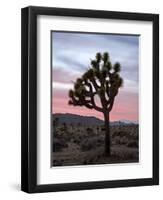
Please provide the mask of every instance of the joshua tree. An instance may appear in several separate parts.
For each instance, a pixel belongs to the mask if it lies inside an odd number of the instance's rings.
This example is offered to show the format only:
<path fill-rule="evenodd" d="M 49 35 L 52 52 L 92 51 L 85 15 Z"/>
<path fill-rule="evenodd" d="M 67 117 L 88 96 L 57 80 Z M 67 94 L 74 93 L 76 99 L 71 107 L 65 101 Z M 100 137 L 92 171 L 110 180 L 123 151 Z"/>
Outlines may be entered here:
<path fill-rule="evenodd" d="M 74 89 L 69 91 L 69 95 L 70 99 L 69 101 L 69 105 L 80 106 L 84 106 L 90 109 L 95 109 L 95 110 L 103 113 L 105 125 L 105 152 L 109 157 L 111 154 L 111 150 L 110 143 L 111 145 L 110 136 L 110 124 L 109 115 L 113 107 L 115 97 L 118 93 L 119 88 L 121 87 L 123 83 L 123 79 L 121 78 L 119 74 L 120 70 L 120 65 L 118 62 L 116 63 L 112 66 L 109 56 L 110 55 L 106 52 L 102 55 L 101 53 L 97 53 L 95 59 L 91 61 L 91 65 L 87 71 L 85 72 L 81 78 L 77 78 L 76 82 L 74 84 Z M 101 100 L 100 101 L 101 106 L 100 106 L 96 103 L 97 97 Z"/>

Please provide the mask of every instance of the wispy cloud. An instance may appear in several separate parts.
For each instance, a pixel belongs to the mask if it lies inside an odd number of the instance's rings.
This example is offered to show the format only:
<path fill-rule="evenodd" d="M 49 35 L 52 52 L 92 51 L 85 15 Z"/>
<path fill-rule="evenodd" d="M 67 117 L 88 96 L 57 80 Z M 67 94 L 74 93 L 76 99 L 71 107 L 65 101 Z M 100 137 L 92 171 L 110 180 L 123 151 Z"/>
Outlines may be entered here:
<path fill-rule="evenodd" d="M 137 95 L 128 99 L 128 105 L 129 104 L 133 105 L 129 108 L 134 107 L 135 113 L 135 119 L 139 117 L 137 112 L 138 108 L 138 103 L 135 103 L 135 106 L 133 106 L 134 98 L 138 99 L 139 77 L 139 36 L 129 35 L 100 34 L 94 34 L 62 32 L 53 32 L 52 39 L 52 55 L 53 77 L 53 90 L 55 95 L 62 93 L 62 97 L 68 100 L 68 91 L 72 86 L 77 77 L 79 77 L 89 68 L 90 59 L 94 57 L 97 52 L 103 52 L 107 51 L 110 55 L 112 63 L 120 62 L 122 67 L 121 74 L 124 80 L 124 86 L 121 90 L 123 95 L 126 94 L 130 96 Z M 123 108 L 127 111 L 127 107 Z M 57 97 L 57 96 L 54 96 L 54 100 Z M 134 113 L 132 110 L 132 115 Z M 133 102 L 129 102 L 131 100 Z"/>
<path fill-rule="evenodd" d="M 81 60 L 77 60 L 76 57 L 77 56 L 72 56 L 71 58 L 71 56 L 59 55 L 57 59 L 58 59 L 61 64 L 64 65 L 66 64 L 70 68 L 74 70 L 76 70 L 82 72 L 88 69 L 87 68 L 84 64 L 84 63 L 81 62 Z"/>

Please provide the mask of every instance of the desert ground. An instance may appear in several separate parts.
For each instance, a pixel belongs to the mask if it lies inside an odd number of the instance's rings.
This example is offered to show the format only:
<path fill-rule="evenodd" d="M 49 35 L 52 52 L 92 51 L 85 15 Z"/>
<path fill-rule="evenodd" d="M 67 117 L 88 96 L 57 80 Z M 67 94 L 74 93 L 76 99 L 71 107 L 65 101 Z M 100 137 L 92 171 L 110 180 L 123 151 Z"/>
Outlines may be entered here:
<path fill-rule="evenodd" d="M 79 123 L 77 124 L 55 123 L 52 130 L 52 152 L 51 154 L 52 166 L 63 166 L 82 165 L 101 164 L 124 163 L 131 163 L 139 161 L 139 138 L 138 129 L 139 129 L 137 124 L 125 124 L 115 125 L 110 127 L 111 135 L 111 156 L 107 157 L 104 153 L 104 149 L 105 129 L 103 125 L 93 125 L 89 126 L 83 125 Z"/>

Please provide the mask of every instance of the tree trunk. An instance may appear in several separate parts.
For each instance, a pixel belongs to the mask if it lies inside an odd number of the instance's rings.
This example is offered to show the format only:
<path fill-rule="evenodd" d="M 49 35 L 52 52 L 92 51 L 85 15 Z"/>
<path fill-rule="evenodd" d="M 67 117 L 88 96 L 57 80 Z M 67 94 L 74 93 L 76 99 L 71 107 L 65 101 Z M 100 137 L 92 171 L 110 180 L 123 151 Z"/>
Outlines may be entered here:
<path fill-rule="evenodd" d="M 112 155 L 111 154 L 111 148 L 110 133 L 110 124 L 109 113 L 104 113 L 104 117 L 105 127 L 105 154 L 108 156 Z"/>

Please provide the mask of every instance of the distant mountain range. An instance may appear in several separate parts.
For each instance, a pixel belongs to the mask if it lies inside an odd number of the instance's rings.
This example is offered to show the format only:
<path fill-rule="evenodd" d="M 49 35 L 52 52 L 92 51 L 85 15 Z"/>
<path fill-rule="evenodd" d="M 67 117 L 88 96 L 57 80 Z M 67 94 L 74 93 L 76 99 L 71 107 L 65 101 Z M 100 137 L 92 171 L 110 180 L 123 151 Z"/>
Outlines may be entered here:
<path fill-rule="evenodd" d="M 69 124 L 73 124 L 77 125 L 79 124 L 87 126 L 90 125 L 90 126 L 94 125 L 98 126 L 96 125 L 103 125 L 104 123 L 104 121 L 95 117 L 91 116 L 83 116 L 74 114 L 66 113 L 65 114 L 59 113 L 55 113 L 57 114 L 53 114 L 53 119 L 58 117 L 60 125 L 61 124 L 64 123 Z M 110 122 L 111 127 L 112 126 L 123 125 L 132 125 L 137 124 L 133 122 L 128 120 L 121 120 L 119 121 Z"/>

